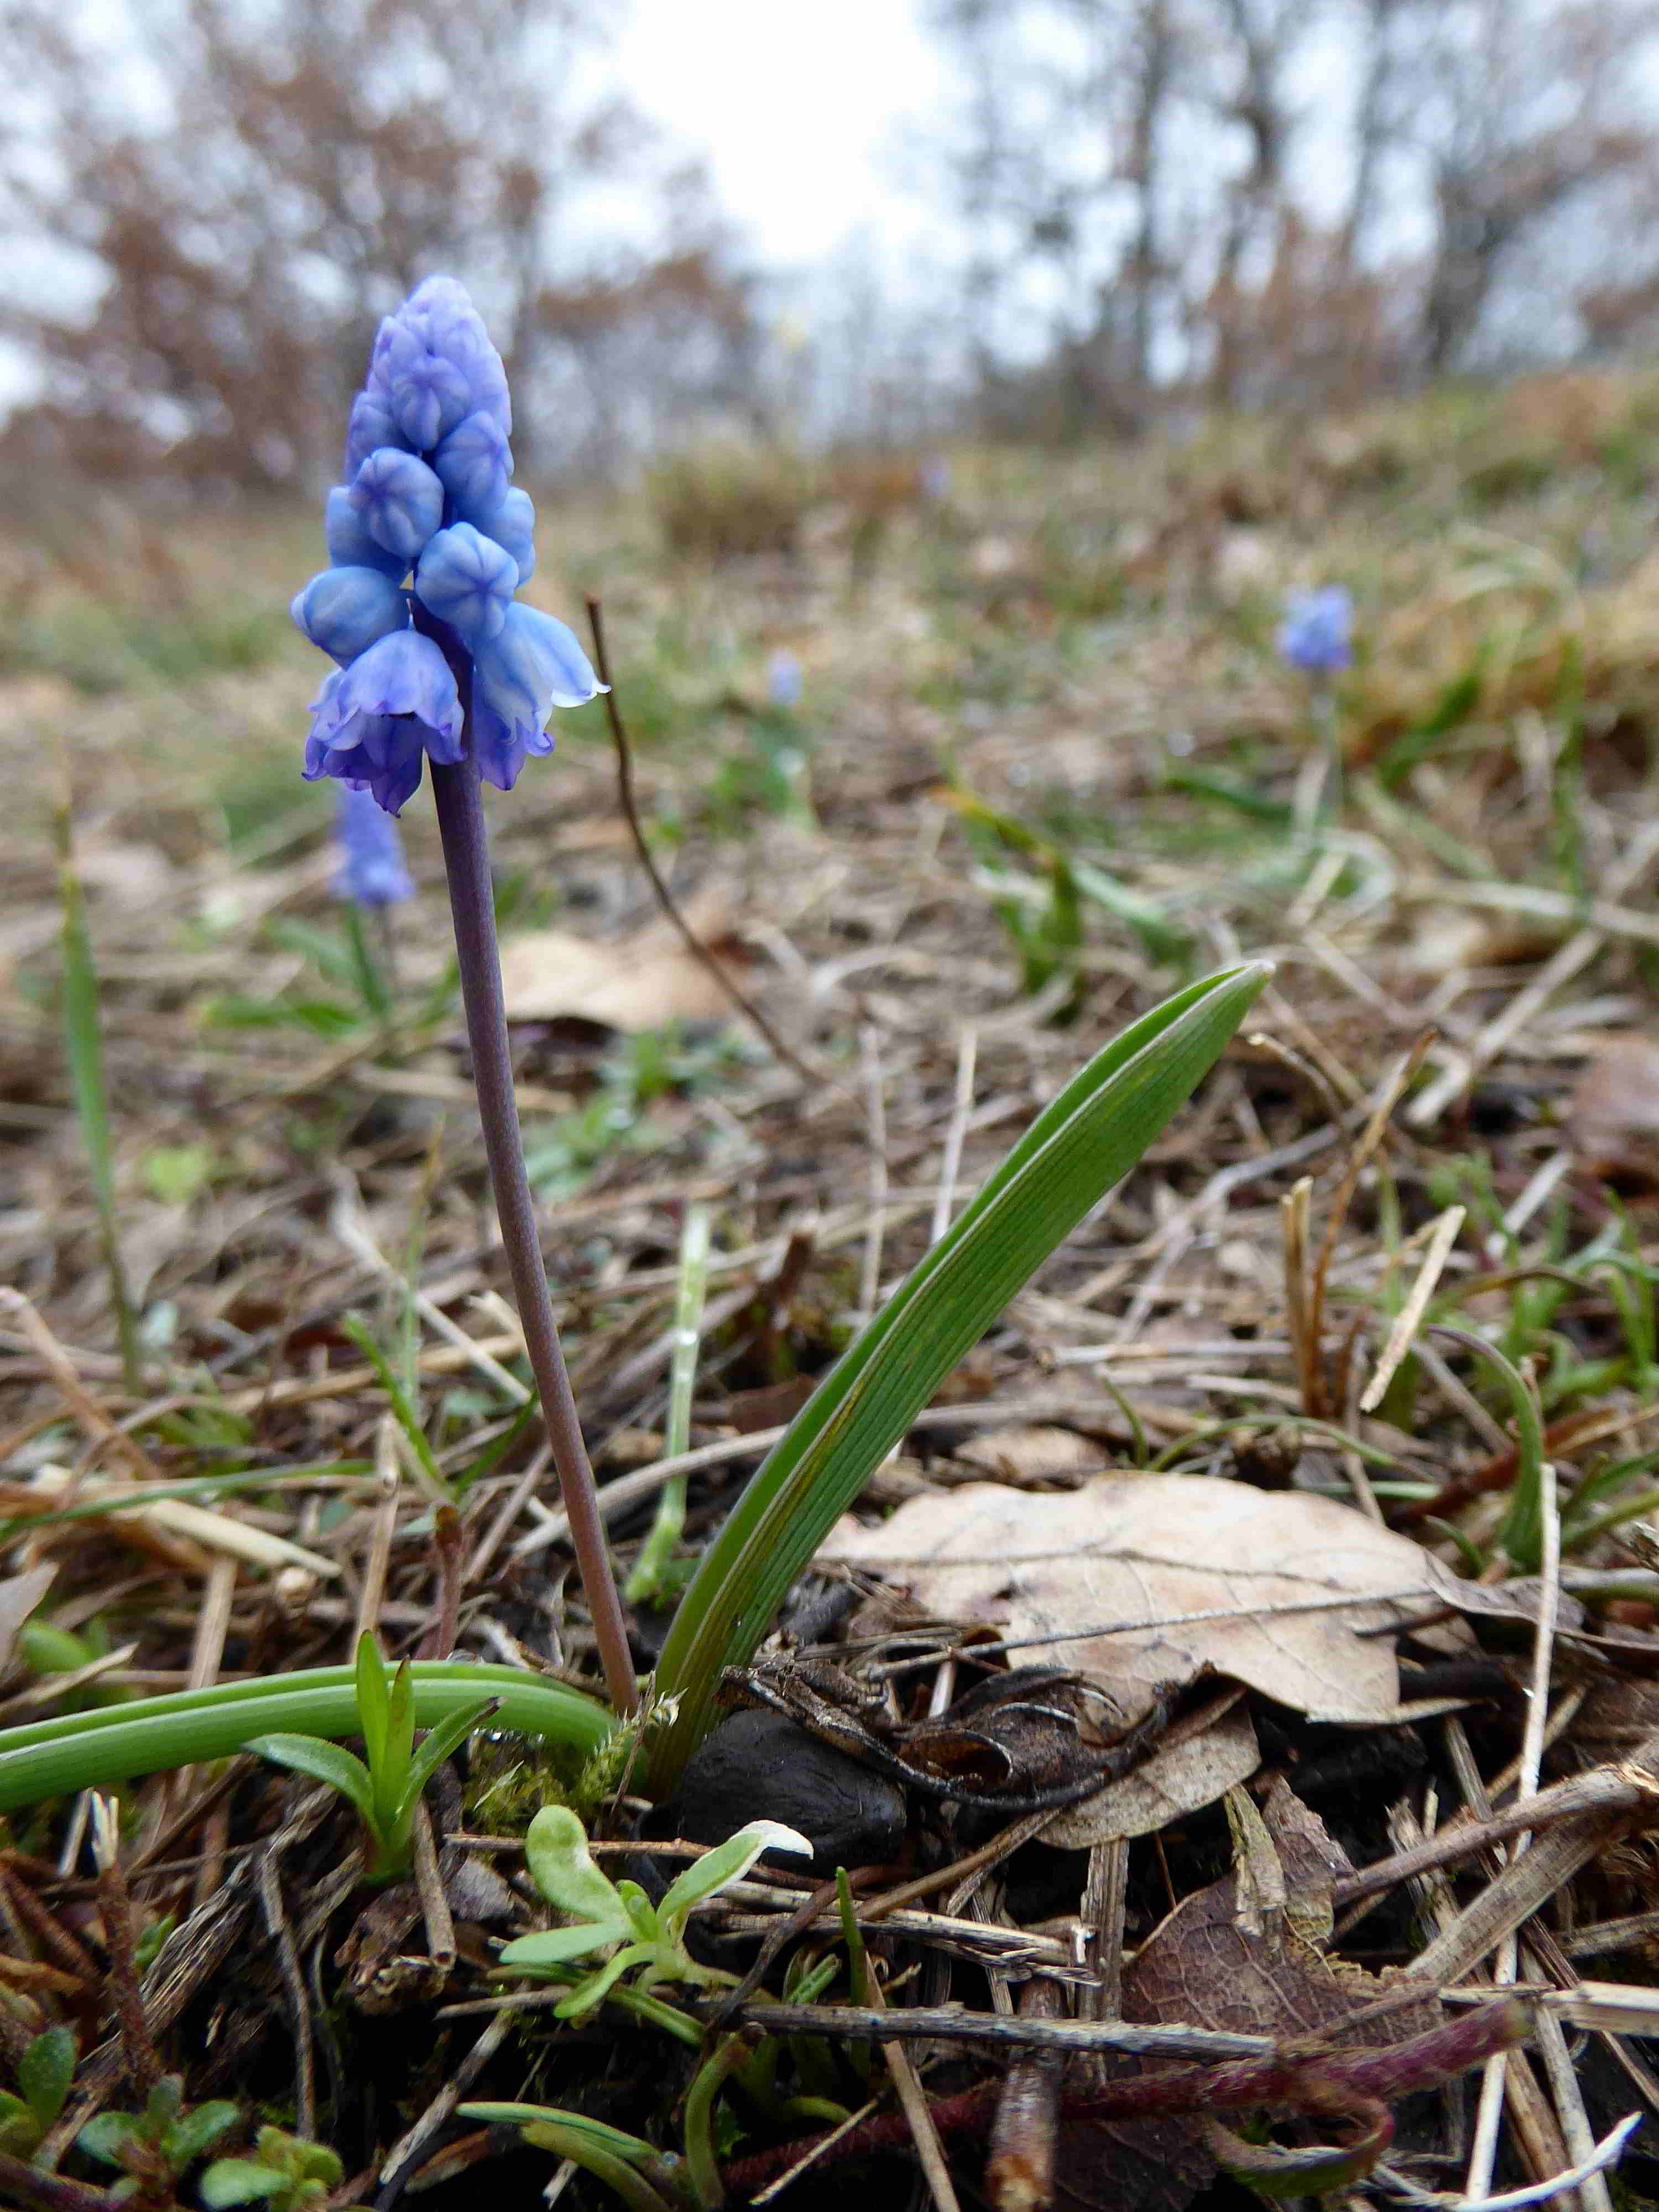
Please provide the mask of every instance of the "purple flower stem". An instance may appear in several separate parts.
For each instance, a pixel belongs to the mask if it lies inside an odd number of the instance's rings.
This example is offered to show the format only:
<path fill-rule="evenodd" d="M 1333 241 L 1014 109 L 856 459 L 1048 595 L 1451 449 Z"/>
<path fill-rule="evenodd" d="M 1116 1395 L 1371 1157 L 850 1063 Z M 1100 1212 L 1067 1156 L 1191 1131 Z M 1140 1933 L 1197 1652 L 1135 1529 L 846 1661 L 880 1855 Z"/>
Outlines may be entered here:
<path fill-rule="evenodd" d="M 512 1076 L 479 773 L 471 745 L 471 706 L 467 684 L 461 684 L 467 715 L 465 757 L 456 765 L 432 764 L 434 796 L 448 884 L 461 986 L 482 1124 L 497 1213 L 529 1358 L 542 1405 L 579 1569 L 611 1702 L 620 1713 L 631 1713 L 639 1703 L 636 1679 L 599 1508 L 595 1485 L 555 1322 L 526 1169 Z"/>

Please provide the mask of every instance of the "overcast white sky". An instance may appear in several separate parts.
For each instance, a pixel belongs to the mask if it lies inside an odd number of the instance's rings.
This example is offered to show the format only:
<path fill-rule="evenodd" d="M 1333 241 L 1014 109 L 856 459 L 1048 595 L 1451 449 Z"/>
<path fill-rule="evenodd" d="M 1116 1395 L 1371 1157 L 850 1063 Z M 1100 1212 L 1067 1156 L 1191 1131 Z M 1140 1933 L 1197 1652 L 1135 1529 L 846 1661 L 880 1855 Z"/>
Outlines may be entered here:
<path fill-rule="evenodd" d="M 921 27 L 916 0 L 633 0 L 603 67 L 603 78 L 661 126 L 671 146 L 706 161 L 718 203 L 735 223 L 759 264 L 785 270 L 819 262 L 853 232 L 873 233 L 889 246 L 939 225 L 939 211 L 902 192 L 904 138 L 942 99 L 945 76 L 939 53 Z M 13 349 L 0 344 L 0 411 L 33 386 L 33 376 Z M 35 256 L 14 240 L 7 251 L 8 272 L 40 281 Z"/>
<path fill-rule="evenodd" d="M 706 156 L 719 200 L 750 238 L 762 262 L 783 265 L 820 258 L 854 228 L 887 228 L 900 198 L 901 154 L 907 125 L 924 122 L 943 94 L 940 56 L 920 28 L 918 0 L 633 0 L 632 15 L 614 50 L 620 77 L 633 101 L 665 126 L 673 140 Z"/>

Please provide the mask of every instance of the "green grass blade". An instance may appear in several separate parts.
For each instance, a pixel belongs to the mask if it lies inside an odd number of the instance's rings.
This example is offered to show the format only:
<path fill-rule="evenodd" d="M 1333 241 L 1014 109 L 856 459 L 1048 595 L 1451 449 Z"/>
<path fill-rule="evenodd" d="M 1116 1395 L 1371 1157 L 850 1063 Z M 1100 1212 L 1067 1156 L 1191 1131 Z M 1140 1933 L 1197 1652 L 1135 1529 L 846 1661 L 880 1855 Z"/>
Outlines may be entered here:
<path fill-rule="evenodd" d="M 1514 1566 L 1522 1574 L 1537 1572 L 1542 1549 L 1542 1490 L 1546 1444 L 1536 1388 L 1502 1351 L 1473 1331 L 1441 1322 L 1431 1325 L 1437 1334 L 1451 1337 L 1488 1363 L 1498 1377 L 1510 1399 L 1516 1434 L 1516 1473 L 1507 1510 L 1498 1539 Z"/>
<path fill-rule="evenodd" d="M 63 1015 L 72 1090 L 99 1225 L 99 1236 L 127 1390 L 141 1395 L 143 1381 L 139 1340 L 118 1243 L 108 1100 L 98 1007 L 98 985 L 82 888 L 73 864 L 70 811 L 66 802 L 57 814 L 62 915 Z"/>
<path fill-rule="evenodd" d="M 691 1407 L 696 1376 L 710 1248 L 710 1215 L 707 1206 L 693 1204 L 685 1215 L 680 1246 L 664 1455 L 672 1458 L 686 1451 L 690 1438 Z M 684 1527 L 687 1497 L 686 1477 L 682 1474 L 665 1484 L 653 1523 L 623 1592 L 630 1603 L 657 1602 L 667 1583 L 672 1555 Z"/>
<path fill-rule="evenodd" d="M 454 1504 L 454 1492 L 440 1469 L 414 1405 L 384 1353 L 359 1316 L 349 1313 L 342 1317 L 342 1328 L 368 1360 L 386 1394 L 392 1411 L 434 1495 L 445 1503 Z"/>
<path fill-rule="evenodd" d="M 360 1634 L 355 1653 L 353 1670 L 360 1724 L 358 1731 L 364 1743 L 370 1772 L 376 1773 L 385 1766 L 390 1724 L 390 1699 L 385 1665 L 373 1636 L 366 1631 Z"/>
<path fill-rule="evenodd" d="M 334 1739 L 362 1734 L 354 1668 L 333 1667 L 263 1677 L 74 1714 L 0 1731 L 0 1814 L 53 1796 L 231 1754 L 259 1735 L 287 1731 Z M 457 1711 L 474 1709 L 482 1695 L 497 1701 L 496 1728 L 562 1746 L 583 1759 L 596 1751 L 612 1731 L 613 1716 L 598 1701 L 565 1686 L 505 1665 L 417 1661 L 411 1668 L 416 1725 L 434 1729 Z"/>
<path fill-rule="evenodd" d="M 678 1712 L 657 1744 L 652 1780 L 665 1790 L 709 1723 L 720 1670 L 750 1656 L 783 1595 L 832 1525 L 947 1374 L 1033 1273 L 1161 1133 L 1224 1048 L 1270 971 L 1256 963 L 1196 982 L 1147 1014 L 1102 1051 L 1042 1113 L 945 1236 L 827 1376 L 750 1485 L 708 1551 L 675 1617 L 655 1675 L 658 1693 L 679 1698 Z"/>
<path fill-rule="evenodd" d="M 389 1822 L 395 1815 L 396 1807 L 407 1784 L 413 1753 L 415 1729 L 412 1689 L 409 1679 L 407 1660 L 398 1665 L 390 1684 L 386 1715 L 386 1728 L 380 1766 L 374 1771 L 376 1800 L 383 1818 Z"/>
<path fill-rule="evenodd" d="M 383 1024 L 390 1020 L 392 1006 L 386 983 L 367 937 L 362 910 L 355 901 L 347 901 L 343 915 L 345 942 L 349 957 L 350 977 L 369 1016 Z"/>
<path fill-rule="evenodd" d="M 374 1795 L 368 1771 L 362 1760 L 339 1746 L 319 1736 L 276 1732 L 252 1738 L 244 1748 L 305 1777 L 325 1783 L 347 1799 L 371 1827 L 374 1820 Z"/>
<path fill-rule="evenodd" d="M 408 1785 L 395 1810 L 400 1820 L 408 1814 L 441 1763 L 450 1755 L 495 1711 L 495 1701 L 487 1699 L 470 1708 L 453 1712 L 427 1734 L 410 1757 Z"/>

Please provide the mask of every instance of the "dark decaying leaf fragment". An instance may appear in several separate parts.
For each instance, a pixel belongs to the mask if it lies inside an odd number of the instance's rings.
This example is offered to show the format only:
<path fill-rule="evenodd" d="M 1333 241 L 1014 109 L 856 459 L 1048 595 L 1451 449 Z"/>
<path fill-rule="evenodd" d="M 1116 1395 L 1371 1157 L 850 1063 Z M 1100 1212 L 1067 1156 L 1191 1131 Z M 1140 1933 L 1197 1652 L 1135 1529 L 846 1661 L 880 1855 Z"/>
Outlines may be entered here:
<path fill-rule="evenodd" d="M 1343 2045 L 1387 2046 L 1438 2026 L 1442 2010 L 1432 1986 L 1377 1976 L 1328 1956 L 1332 1885 L 1352 1868 L 1319 1820 L 1280 1780 L 1258 1814 L 1243 1791 L 1229 1799 L 1239 1848 L 1235 1872 L 1182 1901 L 1148 1940 L 1125 1982 L 1123 2010 L 1126 2019 L 1293 2039 L 1330 2033 Z M 1216 2175 L 1218 2140 L 1200 2117 L 1150 2123 L 1071 2118 L 1062 2133 L 1056 2203 L 1081 2212 L 1179 2212 Z M 1375 2106 L 1316 2124 L 1318 2135 L 1351 2157 L 1362 2140 L 1373 2158 L 1381 2149 Z M 1407 2001 L 1347 2027 L 1343 2024 L 1385 1994 Z M 1114 2079 L 1163 2070 L 1127 2059 L 1114 2066 Z"/>

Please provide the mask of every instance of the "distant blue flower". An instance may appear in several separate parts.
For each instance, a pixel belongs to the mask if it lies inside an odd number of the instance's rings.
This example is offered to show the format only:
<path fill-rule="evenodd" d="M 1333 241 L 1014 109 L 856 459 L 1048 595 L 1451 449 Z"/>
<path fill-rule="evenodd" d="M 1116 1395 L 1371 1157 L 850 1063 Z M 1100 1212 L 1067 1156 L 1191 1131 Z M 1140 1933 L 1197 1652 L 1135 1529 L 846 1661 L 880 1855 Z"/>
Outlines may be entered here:
<path fill-rule="evenodd" d="M 337 895 L 367 906 L 384 906 L 410 899 L 415 891 L 404 862 L 401 841 L 392 818 L 376 802 L 369 790 L 362 784 L 345 782 L 340 787 L 337 825 L 341 863 L 334 884 Z"/>
<path fill-rule="evenodd" d="M 933 503 L 941 502 L 949 497 L 951 488 L 951 471 L 950 461 L 943 456 L 932 456 L 922 461 L 919 471 L 919 487 L 923 499 Z"/>
<path fill-rule="evenodd" d="M 1339 585 L 1290 595 L 1276 641 L 1280 657 L 1290 665 L 1310 676 L 1329 675 L 1346 668 L 1352 661 L 1351 629 L 1353 602 L 1346 587 Z"/>
<path fill-rule="evenodd" d="M 781 648 L 771 655 L 768 670 L 768 696 L 773 706 L 793 710 L 800 702 L 803 688 L 803 676 L 800 663 L 794 653 Z"/>
<path fill-rule="evenodd" d="M 465 729 L 456 672 L 471 677 L 472 742 L 481 775 L 508 789 L 529 753 L 552 750 L 544 726 L 554 708 L 582 704 L 600 689 L 580 643 L 567 626 L 514 600 L 534 567 L 533 505 L 512 484 L 511 404 L 503 366 L 462 285 L 441 276 L 427 279 L 375 334 L 364 387 L 351 408 L 343 483 L 328 494 L 325 534 L 331 566 L 310 580 L 294 600 L 294 619 L 308 638 L 343 664 L 315 699 L 304 774 L 337 778 L 394 814 L 420 784 L 425 758 L 451 765 L 464 758 Z"/>

